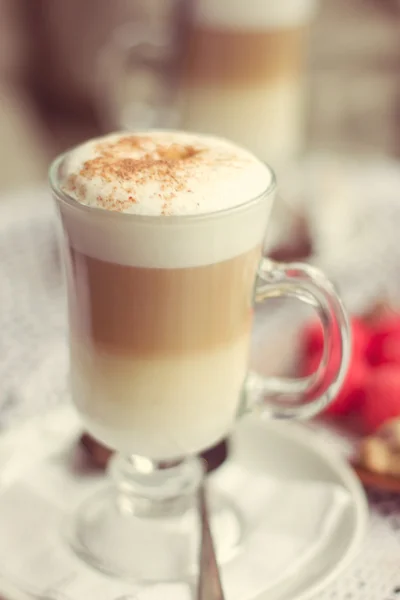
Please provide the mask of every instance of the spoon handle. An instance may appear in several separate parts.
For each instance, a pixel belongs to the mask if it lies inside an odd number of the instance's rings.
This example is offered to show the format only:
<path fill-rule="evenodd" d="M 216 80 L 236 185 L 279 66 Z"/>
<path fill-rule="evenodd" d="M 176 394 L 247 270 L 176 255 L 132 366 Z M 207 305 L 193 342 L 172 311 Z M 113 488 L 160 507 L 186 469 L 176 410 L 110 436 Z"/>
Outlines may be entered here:
<path fill-rule="evenodd" d="M 197 593 L 197 600 L 225 600 L 213 541 L 210 528 L 207 503 L 205 486 L 204 481 L 200 485 L 198 494 L 201 525 L 201 538 L 199 575 Z"/>

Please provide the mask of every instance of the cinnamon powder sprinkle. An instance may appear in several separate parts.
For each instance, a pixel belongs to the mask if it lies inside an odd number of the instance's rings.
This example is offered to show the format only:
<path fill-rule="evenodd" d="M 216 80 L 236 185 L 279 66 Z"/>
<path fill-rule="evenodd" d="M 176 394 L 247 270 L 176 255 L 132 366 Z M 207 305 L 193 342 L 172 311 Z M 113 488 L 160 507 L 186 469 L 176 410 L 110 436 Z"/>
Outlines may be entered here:
<path fill-rule="evenodd" d="M 167 213 L 168 206 L 167 201 L 173 199 L 178 192 L 185 191 L 188 172 L 194 168 L 199 162 L 204 160 L 203 150 L 190 145 L 186 146 L 174 143 L 168 145 L 158 144 L 152 149 L 148 150 L 149 138 L 132 136 L 121 138 L 113 144 L 111 149 L 109 144 L 99 143 L 96 148 L 98 156 L 85 162 L 79 173 L 80 178 L 90 180 L 97 177 L 108 183 L 114 182 L 117 178 L 119 182 L 131 181 L 133 186 L 147 183 L 151 181 L 162 181 L 161 189 L 165 192 L 164 197 L 163 214 Z M 136 201 L 133 195 L 129 195 L 127 201 L 118 201 L 109 196 L 107 198 L 97 197 L 99 206 L 110 210 L 123 211 Z M 135 152 L 139 157 L 121 157 L 121 152 L 130 151 L 134 156 Z"/>
<path fill-rule="evenodd" d="M 122 212 L 137 202 L 134 191 L 136 186 L 142 186 L 155 181 L 162 193 L 157 195 L 163 200 L 162 215 L 169 213 L 169 204 L 180 192 L 190 192 L 189 179 L 196 176 L 196 171 L 199 166 L 215 168 L 216 162 L 232 167 L 236 166 L 235 156 L 227 152 L 226 156 L 209 157 L 207 147 L 157 141 L 149 137 L 132 135 L 121 137 L 116 140 L 99 142 L 95 147 L 96 156 L 84 162 L 78 174 L 68 176 L 66 186 L 68 190 L 79 194 L 81 199 L 86 197 L 85 182 L 99 178 L 105 185 L 107 195 L 97 195 L 98 206 L 105 209 Z M 118 183 L 124 186 L 127 195 L 125 199 L 118 199 Z M 243 158 L 237 165 L 243 165 Z"/>

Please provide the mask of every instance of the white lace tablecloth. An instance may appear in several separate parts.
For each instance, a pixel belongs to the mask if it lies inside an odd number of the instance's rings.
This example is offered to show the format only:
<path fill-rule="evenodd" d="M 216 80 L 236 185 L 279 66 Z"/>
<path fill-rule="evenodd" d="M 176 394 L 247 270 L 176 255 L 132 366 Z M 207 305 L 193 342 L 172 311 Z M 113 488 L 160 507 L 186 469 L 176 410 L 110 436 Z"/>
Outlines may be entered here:
<path fill-rule="evenodd" d="M 65 316 L 62 284 L 56 240 L 55 217 L 50 196 L 44 189 L 18 193 L 0 203 L 0 428 L 4 429 L 44 409 L 68 401 L 67 378 L 67 357 L 65 337 Z M 371 511 L 371 519 L 367 538 L 360 554 L 351 567 L 339 577 L 338 581 L 319 595 L 319 600 L 400 600 L 400 496 L 384 493 L 372 492 L 369 496 Z M 334 442 L 340 451 L 346 451 L 346 442 L 336 438 Z"/>

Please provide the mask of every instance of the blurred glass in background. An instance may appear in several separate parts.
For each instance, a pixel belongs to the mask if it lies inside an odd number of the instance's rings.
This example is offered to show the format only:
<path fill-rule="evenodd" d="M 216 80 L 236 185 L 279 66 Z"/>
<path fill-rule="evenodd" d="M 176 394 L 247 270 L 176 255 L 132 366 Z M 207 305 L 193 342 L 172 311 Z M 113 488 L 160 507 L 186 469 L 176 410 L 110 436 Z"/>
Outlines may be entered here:
<path fill-rule="evenodd" d="M 181 105 L 183 126 L 190 129 L 211 132 L 230 138 L 248 148 L 275 167 L 298 155 L 304 147 L 305 137 L 306 98 L 305 63 L 308 50 L 309 27 L 315 15 L 317 2 L 313 0 L 251 0 L 224 0 L 217 2 L 210 0 L 198 0 L 195 4 L 194 15 L 182 80 Z"/>
<path fill-rule="evenodd" d="M 100 68 L 104 83 L 103 93 L 100 97 L 106 122 L 129 129 L 178 126 L 185 129 L 224 136 L 246 146 L 276 168 L 299 155 L 305 144 L 306 98 L 307 89 L 305 71 L 309 43 L 309 29 L 317 9 L 317 0 L 249 0 L 244 3 L 240 0 L 168 0 L 170 11 L 163 21 L 126 25 L 113 32 L 110 42 L 104 47 Z"/>
<path fill-rule="evenodd" d="M 344 143 L 349 147 L 367 145 L 383 153 L 398 155 L 400 151 L 400 122 L 398 118 L 400 97 L 400 48 L 398 42 L 400 8 L 397 0 L 254 0 L 245 2 L 221 0 L 87 0 L 0 0 L 0 121 L 2 136 L 0 143 L 0 189 L 44 178 L 47 161 L 57 152 L 87 137 L 123 126 L 133 128 L 181 126 L 228 136 L 247 145 L 277 167 L 315 147 L 326 148 Z M 16 155 L 25 167 L 17 169 Z"/>

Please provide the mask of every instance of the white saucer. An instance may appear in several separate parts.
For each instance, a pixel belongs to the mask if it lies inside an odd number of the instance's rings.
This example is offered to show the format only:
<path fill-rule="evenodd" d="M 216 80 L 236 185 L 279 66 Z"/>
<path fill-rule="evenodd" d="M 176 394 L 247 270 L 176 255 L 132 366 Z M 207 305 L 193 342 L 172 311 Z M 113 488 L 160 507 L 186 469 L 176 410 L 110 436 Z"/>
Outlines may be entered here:
<path fill-rule="evenodd" d="M 315 435 L 298 424 L 283 422 L 262 421 L 254 417 L 248 417 L 241 422 L 233 436 L 230 459 L 243 465 L 250 464 L 253 470 L 257 469 L 272 476 L 277 475 L 281 478 L 330 482 L 345 488 L 351 499 L 338 525 L 329 541 L 311 565 L 286 582 L 259 596 L 253 600 L 306 600 L 315 596 L 333 580 L 345 568 L 349 565 L 359 550 L 365 535 L 368 515 L 366 499 L 360 483 L 344 460 L 327 449 Z M 0 493 L 12 483 L 21 478 L 28 469 L 55 452 L 66 447 L 79 435 L 80 427 L 78 418 L 70 406 L 64 406 L 36 418 L 7 433 L 0 438 Z M 7 600 L 28 600 L 29 596 L 16 589 L 8 581 L 0 579 L 0 595 Z"/>
<path fill-rule="evenodd" d="M 258 596 L 255 600 L 307 600 L 318 597 L 319 593 L 338 577 L 341 571 L 348 567 L 359 551 L 364 540 L 368 522 L 368 506 L 364 490 L 354 472 L 340 455 L 333 452 L 313 433 L 307 428 L 298 423 L 283 421 L 264 421 L 252 416 L 244 419 L 235 432 L 233 450 L 238 460 L 243 464 L 251 464 L 273 476 L 291 479 L 329 482 L 343 486 L 351 496 L 352 501 L 347 508 L 340 523 L 322 554 L 317 557 L 309 568 L 303 570 L 285 584 Z"/>

